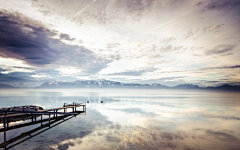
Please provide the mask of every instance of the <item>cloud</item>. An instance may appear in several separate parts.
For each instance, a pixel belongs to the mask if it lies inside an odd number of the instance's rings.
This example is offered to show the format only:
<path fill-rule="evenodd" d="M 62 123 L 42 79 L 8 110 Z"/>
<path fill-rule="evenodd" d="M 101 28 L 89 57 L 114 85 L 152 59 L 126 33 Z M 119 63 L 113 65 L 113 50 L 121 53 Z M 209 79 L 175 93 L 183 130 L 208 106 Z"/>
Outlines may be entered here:
<path fill-rule="evenodd" d="M 128 76 L 140 76 L 145 73 L 148 72 L 152 72 L 158 69 L 155 68 L 149 68 L 140 70 L 127 71 L 121 72 L 110 74 L 107 75 L 113 75 L 113 76 L 117 75 Z"/>
<path fill-rule="evenodd" d="M 0 73 L 0 82 L 25 82 L 34 81 L 30 79 L 28 73 L 21 73 L 17 72 L 17 73 L 6 74 Z"/>
<path fill-rule="evenodd" d="M 64 40 L 72 41 L 76 39 L 74 38 L 69 38 L 71 37 L 67 34 L 60 34 L 60 38 Z"/>
<path fill-rule="evenodd" d="M 50 80 L 78 80 L 79 77 L 83 77 L 86 75 L 80 75 L 76 76 L 71 74 L 62 74 L 62 72 L 56 69 L 48 69 L 34 70 L 30 72 L 26 72 L 20 71 L 16 72 L 11 72 L 9 70 L 3 69 L 0 68 L 0 82 L 46 82 Z M 10 73 L 3 73 L 5 72 L 9 72 Z"/>
<path fill-rule="evenodd" d="M 120 43 L 110 43 L 106 45 L 107 46 L 105 47 L 110 49 L 111 48 L 115 48 L 121 45 Z"/>
<path fill-rule="evenodd" d="M 57 39 L 51 38 L 57 34 L 56 31 L 51 31 L 40 25 L 36 25 L 36 22 L 29 20 L 29 18 L 21 16 L 22 17 L 16 16 L 5 11 L 6 12 L 0 11 L 0 35 L 0 48 L 1 50 L 0 55 L 1 57 L 18 59 L 23 61 L 28 64 L 32 66 L 39 67 L 50 67 L 54 68 L 57 66 L 71 66 L 78 67 L 82 73 L 96 73 L 107 66 L 108 63 L 112 61 L 112 60 L 101 57 L 99 57 L 90 50 L 82 46 L 70 45 L 64 43 Z M 69 40 L 73 40 L 66 34 L 61 34 L 60 37 L 62 39 Z M 29 21 L 22 21 L 23 19 Z"/>
<path fill-rule="evenodd" d="M 206 51 L 205 54 L 208 55 L 219 54 L 217 55 L 224 54 L 225 54 L 229 52 L 233 51 L 236 46 L 234 45 L 230 45 L 222 44 L 220 45 L 219 45 L 210 50 Z"/>
<path fill-rule="evenodd" d="M 209 1 L 206 5 L 205 4 L 204 11 L 209 10 L 220 10 L 226 8 L 232 7 L 236 7 L 240 5 L 240 2 L 237 0 L 230 0 L 232 1 L 226 0 L 213 0 Z M 201 3 L 204 4 L 204 3 L 205 2 Z M 198 4 L 200 4 L 199 2 Z"/>
<path fill-rule="evenodd" d="M 184 78 L 188 76 L 179 76 L 177 77 L 167 77 L 157 79 L 159 80 L 163 80 L 163 81 L 167 80 L 171 80 Z"/>
<path fill-rule="evenodd" d="M 202 70 L 209 69 L 231 69 L 240 68 L 240 65 L 234 65 L 232 66 L 224 66 L 214 67 L 202 68 Z"/>
<path fill-rule="evenodd" d="M 207 130 L 206 131 L 207 134 L 212 136 L 222 141 L 235 141 L 238 139 L 236 137 L 227 133 L 219 131 L 214 131 L 209 129 Z"/>
<path fill-rule="evenodd" d="M 219 32 L 222 27 L 223 29 L 224 24 L 217 24 L 219 25 L 215 25 L 200 27 L 193 29 L 189 30 L 186 34 L 183 35 L 183 39 L 193 38 L 195 40 L 201 37 L 202 36 L 207 35 L 205 34 Z"/>

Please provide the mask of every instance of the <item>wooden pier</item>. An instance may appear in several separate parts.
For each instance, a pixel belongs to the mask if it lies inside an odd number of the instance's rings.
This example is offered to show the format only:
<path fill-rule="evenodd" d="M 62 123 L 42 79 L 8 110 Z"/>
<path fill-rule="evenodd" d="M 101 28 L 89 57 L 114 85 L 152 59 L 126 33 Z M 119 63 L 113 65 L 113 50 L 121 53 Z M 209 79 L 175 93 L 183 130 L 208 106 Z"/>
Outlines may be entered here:
<path fill-rule="evenodd" d="M 0 149 L 10 149 L 17 145 L 22 143 L 52 128 L 74 117 L 76 117 L 76 115 L 64 115 L 54 118 L 50 118 L 51 120 L 52 121 L 48 123 L 49 120 L 48 119 L 38 120 L 40 121 L 29 122 L 22 124 L 17 125 L 7 128 L 5 132 L 3 129 L 0 129 L 0 132 L 2 132 L 4 131 L 4 138 L 5 136 L 4 142 L 0 144 Z M 35 128 L 29 131 L 23 133 L 13 138 L 6 141 L 6 132 L 7 131 L 24 127 L 25 127 L 38 124 L 39 123 L 41 123 L 41 126 Z M 42 126 L 42 122 L 48 122 L 43 125 Z"/>
<path fill-rule="evenodd" d="M 2 114 L 0 117 L 1 118 L 3 118 L 3 129 L 0 129 L 0 132 L 5 132 L 9 130 L 14 129 L 14 127 L 9 128 L 9 118 L 16 117 L 27 116 L 31 116 L 32 122 L 38 122 L 42 124 L 46 119 L 43 120 L 43 115 L 47 115 L 48 117 L 48 122 L 50 123 L 52 119 L 51 116 L 52 114 L 54 118 L 57 118 L 59 114 L 60 115 L 77 115 L 81 113 L 85 113 L 86 115 L 86 102 L 82 103 L 76 103 L 74 102 L 70 104 L 66 103 L 64 103 L 63 107 L 54 108 L 42 110 L 34 111 L 6 111 L 8 110 L 0 111 Z M 77 107 L 81 107 L 82 105 L 83 109 L 79 111 L 79 109 L 77 112 Z M 71 108 L 72 108 L 72 112 L 67 112 L 67 109 Z M 41 116 L 41 120 L 37 121 L 37 116 Z M 5 135 L 4 137 L 4 141 L 6 141 L 6 137 Z M 63 110 L 63 112 L 58 112 L 59 110 Z M 4 134 L 6 135 L 6 133 Z"/>

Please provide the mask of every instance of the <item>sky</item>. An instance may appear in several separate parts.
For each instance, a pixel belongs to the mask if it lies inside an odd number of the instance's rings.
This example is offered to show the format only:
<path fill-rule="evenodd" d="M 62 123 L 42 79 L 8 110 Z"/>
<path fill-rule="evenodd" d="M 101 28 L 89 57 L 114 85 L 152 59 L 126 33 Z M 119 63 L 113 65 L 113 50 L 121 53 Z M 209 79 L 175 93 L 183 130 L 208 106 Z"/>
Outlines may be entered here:
<path fill-rule="evenodd" d="M 187 83 L 198 85 L 202 87 L 209 86 L 218 86 L 223 84 L 240 85 L 240 0 L 16 0 L 0 0 L 0 83 L 5 83 L 13 85 L 26 84 L 38 85 L 51 80 L 92 80 L 103 79 L 127 83 L 133 83 L 148 84 L 157 83 L 169 86 Z"/>

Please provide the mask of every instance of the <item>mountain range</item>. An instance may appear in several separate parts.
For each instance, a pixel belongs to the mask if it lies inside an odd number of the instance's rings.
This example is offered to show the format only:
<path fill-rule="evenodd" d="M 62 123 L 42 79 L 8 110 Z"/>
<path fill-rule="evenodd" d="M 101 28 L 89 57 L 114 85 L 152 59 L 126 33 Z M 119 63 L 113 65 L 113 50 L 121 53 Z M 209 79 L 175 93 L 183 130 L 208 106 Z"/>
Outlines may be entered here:
<path fill-rule="evenodd" d="M 95 80 L 87 80 L 67 81 L 49 81 L 44 83 L 40 86 L 34 88 L 39 88 L 44 89 L 44 88 L 48 89 L 55 88 L 124 88 L 151 89 L 202 89 L 215 90 L 234 91 L 240 92 L 240 86 L 222 85 L 223 86 L 211 87 L 199 87 L 198 85 L 188 84 L 182 84 L 172 87 L 167 86 L 159 84 L 154 83 L 152 84 L 140 84 L 126 83 L 118 82 L 102 79 L 99 79 Z M 14 86 L 2 84 L 0 82 L 0 88 L 3 89 L 16 88 L 20 88 Z"/>
<path fill-rule="evenodd" d="M 0 89 L 6 89 L 17 88 L 13 86 L 0 83 Z"/>

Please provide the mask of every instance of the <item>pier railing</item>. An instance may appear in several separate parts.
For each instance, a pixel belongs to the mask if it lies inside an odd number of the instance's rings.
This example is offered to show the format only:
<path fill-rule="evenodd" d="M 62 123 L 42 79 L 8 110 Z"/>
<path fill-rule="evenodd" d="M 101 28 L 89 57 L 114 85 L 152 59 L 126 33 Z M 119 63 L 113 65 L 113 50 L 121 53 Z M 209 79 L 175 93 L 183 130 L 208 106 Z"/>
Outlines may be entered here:
<path fill-rule="evenodd" d="M 82 105 L 86 105 L 86 102 L 82 103 L 78 103 L 75 102 L 71 103 L 64 103 L 63 107 L 70 106 L 75 106 Z"/>

